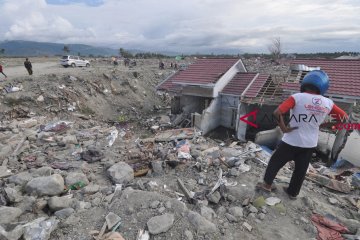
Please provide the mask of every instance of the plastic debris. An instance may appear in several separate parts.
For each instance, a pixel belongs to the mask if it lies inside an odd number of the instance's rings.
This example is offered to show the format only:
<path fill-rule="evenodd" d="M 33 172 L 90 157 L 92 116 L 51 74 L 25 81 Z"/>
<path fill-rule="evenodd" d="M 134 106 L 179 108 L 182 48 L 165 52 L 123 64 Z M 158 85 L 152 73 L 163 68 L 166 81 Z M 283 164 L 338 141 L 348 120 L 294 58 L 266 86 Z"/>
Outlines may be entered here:
<path fill-rule="evenodd" d="M 59 122 L 51 123 L 50 123 L 46 125 L 42 125 L 40 126 L 40 130 L 46 132 L 61 132 L 66 130 L 70 128 L 71 128 L 71 126 L 72 122 L 64 121 L 57 121 Z"/>
<path fill-rule="evenodd" d="M 78 182 L 76 182 L 76 183 L 69 186 L 68 185 L 68 189 L 74 190 L 78 190 L 86 186 L 85 183 L 84 183 L 80 181 Z"/>
<path fill-rule="evenodd" d="M 119 133 L 117 129 L 115 129 L 111 131 L 109 136 L 107 138 L 108 142 L 109 140 L 108 146 L 111 147 L 114 143 L 117 138 Z"/>
<path fill-rule="evenodd" d="M 273 206 L 281 202 L 281 199 L 280 199 L 276 197 L 270 197 L 266 199 L 265 202 L 267 205 L 272 206 Z"/>

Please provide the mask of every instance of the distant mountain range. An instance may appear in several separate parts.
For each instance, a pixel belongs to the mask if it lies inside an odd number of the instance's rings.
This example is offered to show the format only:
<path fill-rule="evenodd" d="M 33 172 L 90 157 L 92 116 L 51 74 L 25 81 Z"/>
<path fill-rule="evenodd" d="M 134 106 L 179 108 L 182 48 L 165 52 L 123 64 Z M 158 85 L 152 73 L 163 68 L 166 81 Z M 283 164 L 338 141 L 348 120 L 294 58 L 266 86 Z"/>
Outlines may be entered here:
<path fill-rule="evenodd" d="M 70 51 L 68 54 L 73 55 L 77 55 L 79 54 L 83 56 L 93 55 L 96 56 L 100 55 L 103 56 L 108 56 L 117 55 L 119 51 L 118 49 L 109 48 L 105 47 L 98 47 L 87 45 L 81 44 L 64 44 L 58 43 L 40 42 L 17 40 L 11 41 L 4 41 L 0 42 L 0 50 L 4 48 L 4 56 L 47 56 L 62 55 L 66 53 L 63 50 L 65 45 L 67 46 Z"/>

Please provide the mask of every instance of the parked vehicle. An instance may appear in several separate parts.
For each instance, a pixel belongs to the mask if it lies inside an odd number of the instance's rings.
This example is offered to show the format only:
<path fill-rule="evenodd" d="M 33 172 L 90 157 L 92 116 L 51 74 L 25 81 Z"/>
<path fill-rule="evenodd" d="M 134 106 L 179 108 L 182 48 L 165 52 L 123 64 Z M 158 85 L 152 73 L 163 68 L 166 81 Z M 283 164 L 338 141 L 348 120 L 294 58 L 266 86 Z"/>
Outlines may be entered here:
<path fill-rule="evenodd" d="M 81 58 L 77 56 L 66 55 L 68 56 L 63 56 L 60 61 L 60 64 L 65 67 L 71 66 L 72 67 L 90 67 L 90 62 L 87 60 Z"/>

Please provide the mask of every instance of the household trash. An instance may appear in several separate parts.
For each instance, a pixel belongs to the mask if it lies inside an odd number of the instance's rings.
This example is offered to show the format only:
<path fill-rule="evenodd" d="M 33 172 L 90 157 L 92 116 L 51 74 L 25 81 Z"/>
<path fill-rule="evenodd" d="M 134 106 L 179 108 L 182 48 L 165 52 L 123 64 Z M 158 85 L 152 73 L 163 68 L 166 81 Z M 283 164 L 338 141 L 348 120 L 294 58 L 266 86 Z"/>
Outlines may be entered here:
<path fill-rule="evenodd" d="M 340 233 L 348 233 L 349 231 L 345 226 L 318 214 L 314 214 L 311 216 L 311 220 L 317 229 L 318 231 L 318 240 L 343 240 L 343 238 Z"/>
<path fill-rule="evenodd" d="M 178 152 L 178 158 L 181 159 L 190 159 L 193 157 L 190 154 L 190 145 L 189 141 L 185 140 L 183 140 L 179 142 L 176 147 Z"/>
<path fill-rule="evenodd" d="M 78 190 L 86 186 L 86 184 L 80 181 L 78 182 L 77 182 L 67 187 L 69 189 L 74 190 Z"/>
<path fill-rule="evenodd" d="M 4 88 L 7 93 L 18 92 L 18 91 L 22 91 L 23 88 L 21 84 L 19 87 L 13 86 L 5 86 Z"/>
<path fill-rule="evenodd" d="M 91 163 L 99 161 L 104 158 L 104 154 L 101 151 L 94 148 L 91 148 L 85 151 L 80 153 L 80 158 L 88 162 L 89 163 Z"/>
<path fill-rule="evenodd" d="M 266 199 L 265 198 L 265 203 L 270 206 L 273 206 L 281 202 L 281 199 L 280 199 L 276 197 L 270 197 Z"/>
<path fill-rule="evenodd" d="M 143 229 L 139 230 L 136 240 L 148 240 L 150 239 L 150 235 L 149 232 Z"/>
<path fill-rule="evenodd" d="M 72 122 L 64 121 L 57 121 L 59 122 L 51 123 L 50 123 L 46 125 L 40 125 L 40 131 L 49 132 L 61 132 L 67 130 L 71 128 Z"/>
<path fill-rule="evenodd" d="M 111 147 L 114 143 L 117 138 L 119 133 L 117 129 L 115 129 L 111 131 L 109 137 L 108 135 L 107 139 L 109 143 L 108 142 L 108 147 Z"/>
<path fill-rule="evenodd" d="M 310 180 L 320 185 L 328 188 L 333 190 L 345 193 L 349 193 L 351 190 L 351 188 L 349 184 L 338 181 L 337 180 L 328 178 L 319 174 L 309 173 L 311 172 L 309 172 L 306 177 L 306 179 Z"/>
<path fill-rule="evenodd" d="M 242 173 L 244 173 L 250 171 L 251 167 L 251 166 L 244 163 L 240 165 L 239 164 L 238 170 Z"/>

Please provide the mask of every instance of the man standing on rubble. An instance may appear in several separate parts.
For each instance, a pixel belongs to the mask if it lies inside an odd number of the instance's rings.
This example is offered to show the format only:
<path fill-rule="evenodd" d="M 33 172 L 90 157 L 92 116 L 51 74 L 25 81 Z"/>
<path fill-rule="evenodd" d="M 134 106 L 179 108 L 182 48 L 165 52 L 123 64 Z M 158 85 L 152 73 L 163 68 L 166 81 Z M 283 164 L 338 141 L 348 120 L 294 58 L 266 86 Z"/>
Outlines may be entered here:
<path fill-rule="evenodd" d="M 341 109 L 333 103 L 333 101 L 323 96 L 329 87 L 329 78 L 325 72 L 320 70 L 315 70 L 308 73 L 304 78 L 301 84 L 301 92 L 292 95 L 279 106 L 273 113 L 276 118 L 279 126 L 284 134 L 281 142 L 271 157 L 265 173 L 263 183 L 258 183 L 257 188 L 269 192 L 277 189 L 272 184 L 279 170 L 289 161 L 294 160 L 295 164 L 295 168 L 292 175 L 289 186 L 283 189 L 288 195 L 290 199 L 295 199 L 299 193 L 307 171 L 312 155 L 314 148 L 317 146 L 320 126 L 324 121 L 327 115 L 329 114 L 339 121 L 347 119 L 347 114 Z M 290 109 L 290 119 L 289 126 L 285 126 L 283 115 L 287 113 Z"/>
<path fill-rule="evenodd" d="M 32 65 L 30 61 L 29 61 L 27 57 L 24 63 L 24 65 L 27 70 L 30 76 L 31 75 L 33 74 L 32 68 Z"/>

